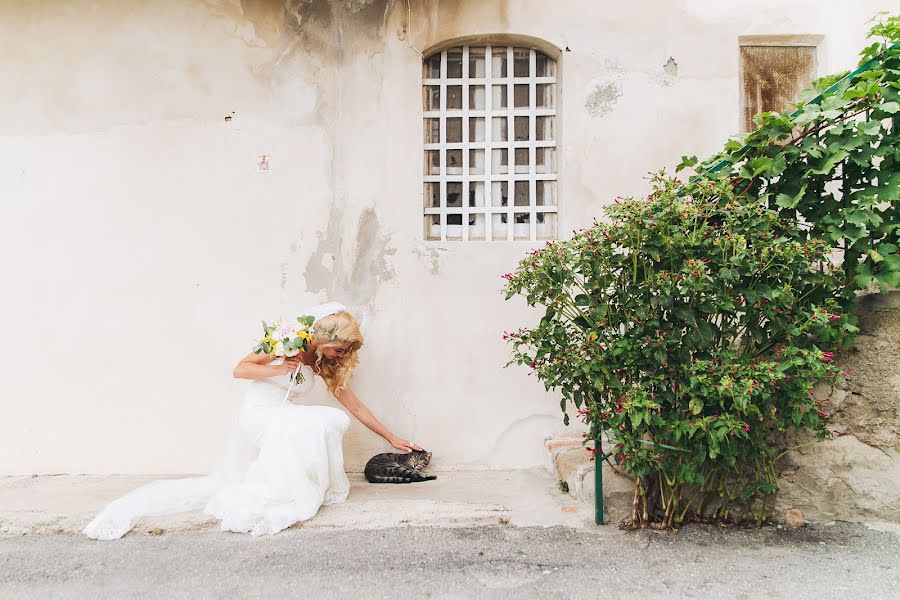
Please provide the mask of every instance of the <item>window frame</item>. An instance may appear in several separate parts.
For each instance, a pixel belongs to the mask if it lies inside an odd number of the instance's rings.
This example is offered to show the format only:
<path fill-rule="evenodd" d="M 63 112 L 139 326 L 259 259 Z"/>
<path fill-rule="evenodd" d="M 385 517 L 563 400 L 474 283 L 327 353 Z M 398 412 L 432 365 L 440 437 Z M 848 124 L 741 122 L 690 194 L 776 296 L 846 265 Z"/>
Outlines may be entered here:
<path fill-rule="evenodd" d="M 738 36 L 738 42 L 736 51 L 738 67 L 737 71 L 738 75 L 739 102 L 738 121 L 738 131 L 748 134 L 751 130 L 746 129 L 744 119 L 745 112 L 747 108 L 746 97 L 743 89 L 744 73 L 744 62 L 741 56 L 741 50 L 745 47 L 810 47 L 815 49 L 815 63 L 813 71 L 813 79 L 820 78 L 825 70 L 825 50 L 824 45 L 825 35 L 799 34 L 780 34 L 774 35 L 764 34 L 762 35 L 744 35 Z"/>
<path fill-rule="evenodd" d="M 556 238 L 558 226 L 559 102 L 559 66 L 557 58 L 543 46 L 515 39 L 491 40 L 480 38 L 466 38 L 444 43 L 423 55 L 422 64 L 423 174 L 423 234 L 426 241 L 533 241 Z M 485 71 L 482 77 L 470 77 L 470 49 L 483 50 Z M 462 70 L 460 78 L 448 78 L 448 53 L 461 50 Z M 447 142 L 447 122 L 448 118 L 461 118 L 461 142 Z M 515 55 L 518 50 L 528 50 L 528 76 L 515 76 Z M 470 141 L 470 119 L 484 119 L 484 141 Z M 448 85 L 461 87 L 461 108 L 447 109 Z M 506 149 L 506 173 L 492 173 L 494 151 Z M 469 105 L 471 86 L 484 88 L 484 108 L 476 109 Z M 515 118 L 528 116 L 528 134 L 525 140 L 515 140 Z M 448 183 L 461 185 L 460 205 L 447 207 Z M 507 133 L 504 141 L 493 140 L 493 119 L 506 119 Z M 516 172 L 515 149 L 528 149 L 527 173 Z M 459 172 L 449 173 L 447 151 L 461 151 L 462 162 Z M 528 85 L 528 104 L 519 108 L 515 106 L 515 85 Z M 483 173 L 472 173 L 470 160 L 472 150 L 483 150 Z M 494 184 L 507 184 L 507 204 L 504 208 L 492 197 Z M 528 186 L 528 205 L 516 205 L 516 182 L 526 182 Z M 470 238 L 470 216 L 481 214 L 483 237 Z M 494 73 L 493 61 L 500 49 L 506 58 L 506 78 Z M 498 110 L 493 106 L 495 85 L 505 86 L 506 106 Z M 537 140 L 537 124 L 540 117 L 548 118 L 547 125 L 552 133 L 547 140 Z M 548 107 L 538 107 L 537 86 L 550 85 Z M 476 183 L 484 184 L 480 206 L 470 206 L 470 196 Z M 550 67 L 546 76 L 537 76 L 537 56 L 544 55 Z M 441 56 L 438 77 L 428 76 L 429 62 L 437 54 Z M 496 236 L 494 218 L 505 214 L 505 237 Z M 438 119 L 438 141 L 429 140 L 429 119 Z M 436 86 L 441 97 L 436 111 L 429 104 L 429 93 Z M 538 163 L 538 151 L 548 148 L 546 169 L 542 171 Z M 527 235 L 516 221 L 516 215 L 528 214 Z M 447 216 L 460 214 L 460 225 L 449 225 Z M 439 206 L 432 206 L 434 185 L 438 186 Z M 432 172 L 435 151 L 439 162 L 437 175 Z M 542 203 L 538 204 L 538 184 L 543 192 Z M 435 215 L 440 219 L 436 225 L 432 222 Z"/>

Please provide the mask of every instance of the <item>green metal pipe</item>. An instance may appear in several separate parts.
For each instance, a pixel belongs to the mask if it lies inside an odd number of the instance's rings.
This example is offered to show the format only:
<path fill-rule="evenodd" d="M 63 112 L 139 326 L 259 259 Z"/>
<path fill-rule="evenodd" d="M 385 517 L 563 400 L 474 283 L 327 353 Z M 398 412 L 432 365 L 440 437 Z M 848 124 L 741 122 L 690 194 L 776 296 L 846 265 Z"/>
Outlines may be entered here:
<path fill-rule="evenodd" d="M 603 484 L 602 465 L 603 461 L 606 457 L 602 454 L 601 438 L 599 436 L 595 442 L 595 452 L 594 456 L 595 464 L 595 475 L 594 479 L 595 495 L 595 525 L 601 525 L 604 523 L 604 507 Z"/>

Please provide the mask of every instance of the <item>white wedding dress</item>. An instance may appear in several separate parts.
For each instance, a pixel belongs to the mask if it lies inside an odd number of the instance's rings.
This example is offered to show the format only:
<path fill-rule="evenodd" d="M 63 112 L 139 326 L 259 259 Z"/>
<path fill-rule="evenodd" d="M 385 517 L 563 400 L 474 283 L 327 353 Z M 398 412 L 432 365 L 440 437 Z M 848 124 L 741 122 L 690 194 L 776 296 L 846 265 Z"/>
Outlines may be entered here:
<path fill-rule="evenodd" d="M 312 387 L 315 377 L 310 368 L 303 366 L 304 382 L 292 387 L 290 400 L 285 400 L 292 376 L 287 375 L 251 381 L 239 412 L 238 422 L 221 465 L 207 476 L 154 481 L 112 502 L 86 526 L 83 533 L 94 539 L 110 540 L 119 538 L 129 531 L 140 518 L 201 509 L 220 520 L 222 530 L 260 535 L 277 533 L 297 522 L 312 518 L 322 505 L 342 502 L 347 498 L 350 488 L 343 464 L 342 439 L 351 421 L 343 411 L 331 407 L 297 405 L 292 402 Z M 339 303 L 328 303 L 301 313 L 319 318 L 347 309 Z"/>

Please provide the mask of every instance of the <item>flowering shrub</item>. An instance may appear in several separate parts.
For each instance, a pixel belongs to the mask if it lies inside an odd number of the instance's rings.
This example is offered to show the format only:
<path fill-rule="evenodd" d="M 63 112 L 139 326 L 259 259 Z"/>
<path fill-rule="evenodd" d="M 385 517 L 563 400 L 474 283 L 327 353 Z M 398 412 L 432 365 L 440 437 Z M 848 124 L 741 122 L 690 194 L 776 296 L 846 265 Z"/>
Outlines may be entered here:
<path fill-rule="evenodd" d="M 646 200 L 624 200 L 607 209 L 611 223 L 596 223 L 567 241 L 550 244 L 523 260 L 515 273 L 507 275 L 507 298 L 525 294 L 529 304 L 547 307 L 536 330 L 524 329 L 507 335 L 514 347 L 514 363 L 530 365 L 547 387 L 561 390 L 563 409 L 571 401 L 590 426 L 590 439 L 599 440 L 601 431 L 613 431 L 616 441 L 611 457 L 636 480 L 634 526 L 658 523 L 671 527 L 708 506 L 717 518 L 726 518 L 733 508 L 753 509 L 762 521 L 776 492 L 771 435 L 795 427 L 825 435 L 826 408 L 813 400 L 813 382 L 837 376 L 833 351 L 854 327 L 832 297 L 844 284 L 844 274 L 828 261 L 829 246 L 821 241 L 789 240 L 782 233 L 789 225 L 776 212 L 756 203 L 741 202 L 728 181 L 697 181 L 690 196 L 684 196 L 677 181 L 656 176 L 654 193 Z"/>
<path fill-rule="evenodd" d="M 650 198 L 619 201 L 605 210 L 609 219 L 529 254 L 507 278 L 506 297 L 524 295 L 529 305 L 547 309 L 537 327 L 504 334 L 513 346 L 513 363 L 530 366 L 548 389 L 560 390 L 563 413 L 571 402 L 588 425 L 594 453 L 614 461 L 636 481 L 631 526 L 676 527 L 687 518 L 753 518 L 761 524 L 774 503 L 777 486 L 774 465 L 783 433 L 793 429 L 826 436 L 827 407 L 818 403 L 811 392 L 815 382 L 834 380 L 840 373 L 834 354 L 857 330 L 850 315 L 856 291 L 872 284 L 896 287 L 900 273 L 898 253 L 898 92 L 900 23 L 894 17 L 877 24 L 872 33 L 886 37 L 862 52 L 870 69 L 826 92 L 823 98 L 792 115 L 768 113 L 757 116 L 758 129 L 743 144 L 731 141 L 722 153 L 699 165 L 698 174 L 688 184 L 656 174 Z M 844 250 L 844 266 L 836 268 L 829 259 L 835 244 Z M 604 431 L 614 436 L 612 448 L 599 447 Z M 820 91 L 838 80 L 839 76 L 817 82 Z M 690 157 L 679 168 L 698 164 Z"/>

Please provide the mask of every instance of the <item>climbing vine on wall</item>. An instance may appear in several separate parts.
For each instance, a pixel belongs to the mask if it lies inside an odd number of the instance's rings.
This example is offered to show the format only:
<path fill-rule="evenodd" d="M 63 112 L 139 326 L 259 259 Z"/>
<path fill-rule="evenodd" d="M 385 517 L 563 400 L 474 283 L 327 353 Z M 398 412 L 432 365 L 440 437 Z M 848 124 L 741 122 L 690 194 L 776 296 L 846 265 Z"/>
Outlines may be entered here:
<path fill-rule="evenodd" d="M 855 289 L 865 289 L 874 284 L 882 288 L 900 286 L 900 201 L 900 144 L 900 18 L 882 16 L 871 30 L 872 43 L 862 53 L 859 68 L 851 74 L 839 73 L 816 81 L 801 97 L 797 110 L 791 113 L 761 113 L 753 119 L 758 128 L 742 140 L 730 140 L 722 152 L 699 164 L 695 157 L 685 157 L 678 169 L 692 166 L 714 178 L 729 178 L 743 196 L 776 209 L 792 226 L 784 231 L 789 237 L 803 239 L 821 238 L 843 251 L 844 266 L 850 285 L 843 297 L 844 304 L 852 304 Z"/>

